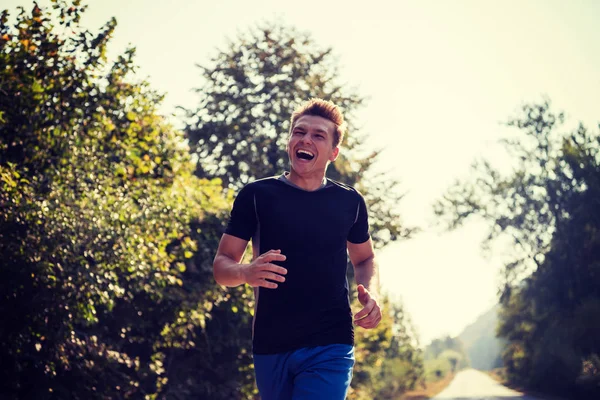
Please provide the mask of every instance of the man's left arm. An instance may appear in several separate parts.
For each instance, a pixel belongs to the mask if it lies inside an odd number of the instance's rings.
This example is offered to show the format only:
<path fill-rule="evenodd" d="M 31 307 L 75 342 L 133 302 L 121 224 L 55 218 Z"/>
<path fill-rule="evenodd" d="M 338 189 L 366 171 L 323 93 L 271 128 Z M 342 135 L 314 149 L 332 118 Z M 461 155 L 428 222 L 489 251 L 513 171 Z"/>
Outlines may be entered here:
<path fill-rule="evenodd" d="M 359 301 L 363 307 L 354 317 L 355 324 L 366 329 L 370 329 L 376 327 L 381 320 L 382 315 L 378 299 L 379 283 L 377 267 L 375 260 L 375 256 L 371 239 L 370 238 L 366 241 L 359 244 L 347 242 L 348 252 L 352 263 L 354 267 L 355 279 L 357 284 L 358 296 Z"/>

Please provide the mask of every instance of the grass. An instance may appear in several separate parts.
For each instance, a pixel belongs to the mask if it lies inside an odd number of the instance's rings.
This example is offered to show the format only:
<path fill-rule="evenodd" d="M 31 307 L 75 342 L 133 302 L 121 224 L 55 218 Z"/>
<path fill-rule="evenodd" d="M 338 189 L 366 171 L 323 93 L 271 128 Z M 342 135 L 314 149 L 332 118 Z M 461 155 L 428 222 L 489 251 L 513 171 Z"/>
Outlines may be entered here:
<path fill-rule="evenodd" d="M 448 386 L 454 377 L 454 374 L 448 374 L 447 376 L 437 381 L 433 382 L 426 382 L 425 388 L 416 389 L 405 393 L 395 400 L 424 400 L 429 399 L 433 397 L 439 393 Z"/>

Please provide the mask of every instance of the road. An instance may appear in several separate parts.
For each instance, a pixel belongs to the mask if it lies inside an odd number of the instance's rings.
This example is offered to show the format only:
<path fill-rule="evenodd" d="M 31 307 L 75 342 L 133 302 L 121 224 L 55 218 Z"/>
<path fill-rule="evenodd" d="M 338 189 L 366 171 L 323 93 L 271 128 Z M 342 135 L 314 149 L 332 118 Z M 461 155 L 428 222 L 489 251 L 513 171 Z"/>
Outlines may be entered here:
<path fill-rule="evenodd" d="M 467 400 L 469 399 L 476 400 L 542 400 L 541 399 L 523 394 L 508 388 L 500 384 L 484 373 L 473 369 L 468 369 L 459 372 L 449 386 L 435 397 L 431 400 L 447 400 L 451 399 L 458 400 Z"/>

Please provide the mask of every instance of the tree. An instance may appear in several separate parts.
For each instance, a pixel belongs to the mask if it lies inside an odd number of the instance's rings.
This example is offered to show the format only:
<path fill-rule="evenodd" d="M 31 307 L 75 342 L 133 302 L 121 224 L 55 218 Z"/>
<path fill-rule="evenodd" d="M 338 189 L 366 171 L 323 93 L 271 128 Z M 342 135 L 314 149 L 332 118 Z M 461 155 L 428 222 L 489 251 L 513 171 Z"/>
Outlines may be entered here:
<path fill-rule="evenodd" d="M 424 350 L 424 357 L 425 361 L 429 360 L 433 360 L 437 358 L 451 358 L 455 359 L 457 364 L 454 366 L 461 369 L 469 366 L 467 353 L 462 342 L 459 338 L 453 338 L 449 336 L 445 336 L 447 337 L 434 339 Z"/>
<path fill-rule="evenodd" d="M 461 369 L 465 368 L 469 366 L 469 359 L 463 343 L 459 338 L 453 338 L 449 336 L 434 339 L 430 344 L 425 347 L 423 356 L 425 373 L 427 380 L 432 381 L 438 380 Z"/>
<path fill-rule="evenodd" d="M 523 106 L 521 115 L 509 121 L 508 125 L 518 128 L 525 136 L 503 142 L 518 161 L 512 174 L 504 177 L 486 161 L 474 165 L 475 177 L 468 182 L 458 182 L 437 205 L 436 214 L 447 219 L 450 229 L 458 226 L 471 216 L 480 216 L 490 224 L 488 243 L 503 235 L 511 237 L 516 257 L 505 266 L 506 280 L 501 299 L 503 305 L 499 334 L 509 340 L 503 359 L 511 379 L 530 386 L 571 393 L 579 390 L 576 382 L 586 360 L 594 360 L 599 351 L 597 326 L 589 318 L 600 310 L 600 258 L 598 236 L 600 217 L 598 198 L 600 191 L 600 134 L 589 132 L 582 124 L 572 133 L 559 132 L 565 115 L 553 113 L 548 101 L 541 104 Z"/>
<path fill-rule="evenodd" d="M 107 44 L 117 24 L 111 19 L 96 35 L 78 25 L 84 9 L 80 1 L 55 0 L 50 11 L 34 5 L 29 13 L 21 8 L 13 24 L 6 10 L 0 16 L 0 282 L 0 375 L 0 398 L 71 398 L 75 399 L 154 398 L 166 391 L 167 377 L 172 377 L 172 353 L 193 349 L 199 333 L 205 329 L 213 306 L 218 308 L 228 295 L 206 278 L 210 272 L 203 264 L 193 264 L 193 253 L 202 253 L 203 243 L 193 240 L 193 228 L 228 209 L 231 198 L 224 195 L 219 181 L 195 178 L 192 164 L 181 133 L 166 123 L 156 110 L 162 98 L 143 83 L 132 80 L 134 50 L 129 50 L 110 65 L 105 58 Z"/>
<path fill-rule="evenodd" d="M 555 156 L 560 146 L 560 140 L 555 129 L 564 122 L 564 115 L 551 113 L 549 109 L 550 104 L 546 102 L 542 104 L 524 105 L 522 112 L 525 118 L 516 118 L 509 121 L 507 125 L 523 130 L 524 135 L 518 139 L 507 139 L 502 141 L 518 163 L 510 176 L 503 177 L 487 160 L 478 161 L 472 166 L 473 176 L 469 181 L 457 182 L 435 206 L 436 215 L 444 221 L 449 229 L 455 229 L 471 217 L 481 217 L 491 225 L 486 245 L 503 236 L 511 239 L 515 249 L 515 259 L 506 265 L 507 286 L 524 272 L 530 271 L 541 263 L 544 254 L 548 249 L 557 218 L 561 218 L 561 195 L 572 190 L 566 176 L 563 182 L 568 186 L 562 187 L 558 184 L 564 175 L 564 163 L 560 164 Z"/>

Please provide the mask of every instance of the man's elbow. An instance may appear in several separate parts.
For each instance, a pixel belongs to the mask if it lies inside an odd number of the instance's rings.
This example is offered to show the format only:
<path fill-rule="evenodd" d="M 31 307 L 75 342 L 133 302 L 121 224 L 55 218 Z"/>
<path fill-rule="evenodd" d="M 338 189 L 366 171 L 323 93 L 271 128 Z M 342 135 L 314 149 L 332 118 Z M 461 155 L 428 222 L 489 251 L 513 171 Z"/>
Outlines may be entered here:
<path fill-rule="evenodd" d="M 241 282 L 240 272 L 238 268 L 235 267 L 239 266 L 231 258 L 226 255 L 218 254 L 215 258 L 213 262 L 213 276 L 217 284 L 224 286 L 230 287 L 239 286 Z"/>
<path fill-rule="evenodd" d="M 217 253 L 213 261 L 213 276 L 216 283 L 220 285 L 224 285 L 224 283 L 222 277 L 222 273 L 220 263 L 220 257 Z"/>
<path fill-rule="evenodd" d="M 222 286 L 227 286 L 225 287 L 234 286 L 229 281 L 219 269 L 213 266 L 213 276 L 216 283 Z"/>
<path fill-rule="evenodd" d="M 219 274 L 215 268 L 214 264 L 213 266 L 213 277 L 216 283 L 220 285 L 224 285 L 223 284 L 220 280 Z"/>

